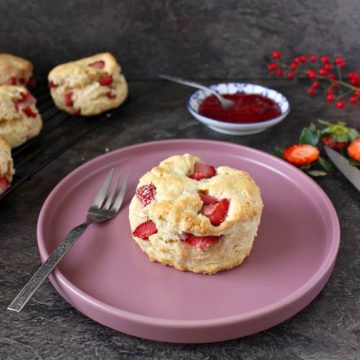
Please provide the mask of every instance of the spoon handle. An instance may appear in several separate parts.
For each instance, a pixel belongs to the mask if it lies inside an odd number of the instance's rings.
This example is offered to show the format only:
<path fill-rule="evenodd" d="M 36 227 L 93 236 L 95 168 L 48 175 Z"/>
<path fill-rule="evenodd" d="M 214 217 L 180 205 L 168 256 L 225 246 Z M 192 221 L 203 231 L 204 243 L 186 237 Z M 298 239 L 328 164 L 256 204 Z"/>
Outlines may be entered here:
<path fill-rule="evenodd" d="M 167 80 L 184 85 L 192 87 L 203 90 L 206 93 L 210 93 L 214 95 L 219 101 L 223 109 L 228 109 L 234 105 L 233 101 L 227 99 L 222 96 L 216 91 L 207 87 L 194 82 L 175 77 L 166 75 L 159 75 L 160 78 Z"/>
<path fill-rule="evenodd" d="M 218 94 L 214 91 L 213 91 L 207 87 L 194 82 L 171 76 L 165 75 L 159 75 L 160 78 L 185 85 L 195 88 L 204 90 L 208 92 L 214 93 Z"/>

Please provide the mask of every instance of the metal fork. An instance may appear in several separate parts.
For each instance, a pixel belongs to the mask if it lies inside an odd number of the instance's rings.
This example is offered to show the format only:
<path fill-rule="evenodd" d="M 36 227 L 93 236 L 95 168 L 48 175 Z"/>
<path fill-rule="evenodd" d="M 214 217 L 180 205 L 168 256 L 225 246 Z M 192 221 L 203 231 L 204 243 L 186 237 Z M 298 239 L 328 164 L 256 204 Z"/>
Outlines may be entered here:
<path fill-rule="evenodd" d="M 114 169 L 112 169 L 106 178 L 94 201 L 88 210 L 86 221 L 71 230 L 43 264 L 36 272 L 12 302 L 7 309 L 16 312 L 20 312 L 36 291 L 60 261 L 70 248 L 74 245 L 77 240 L 85 231 L 90 224 L 103 222 L 112 219 L 118 213 L 123 202 L 128 181 L 128 174 L 119 190 L 118 189 L 121 177 L 120 175 L 109 193 L 114 173 Z"/>

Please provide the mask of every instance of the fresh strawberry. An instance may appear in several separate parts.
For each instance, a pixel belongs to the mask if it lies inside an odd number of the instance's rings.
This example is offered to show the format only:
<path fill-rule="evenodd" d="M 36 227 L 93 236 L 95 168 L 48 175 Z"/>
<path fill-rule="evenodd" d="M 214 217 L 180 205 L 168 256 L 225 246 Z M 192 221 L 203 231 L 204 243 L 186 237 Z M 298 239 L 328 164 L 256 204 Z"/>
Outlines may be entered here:
<path fill-rule="evenodd" d="M 17 80 L 16 77 L 10 77 L 10 78 L 6 80 L 5 84 L 8 85 L 15 85 L 17 84 Z"/>
<path fill-rule="evenodd" d="M 27 106 L 21 110 L 29 117 L 36 117 L 37 115 L 37 113 L 29 106 Z"/>
<path fill-rule="evenodd" d="M 283 151 L 282 156 L 285 160 L 296 166 L 305 166 L 311 164 L 319 158 L 320 153 L 317 147 L 307 144 L 295 144 L 288 147 Z"/>
<path fill-rule="evenodd" d="M 348 155 L 353 159 L 360 162 L 360 136 L 350 143 L 350 144 L 347 149 Z"/>
<path fill-rule="evenodd" d="M 6 177 L 0 177 L 0 193 L 4 192 L 5 191 L 10 187 L 10 183 Z"/>
<path fill-rule="evenodd" d="M 338 150 L 346 148 L 349 144 L 349 142 L 345 141 L 341 142 L 337 141 L 334 141 L 331 136 L 326 136 L 320 139 L 322 140 L 323 144 L 335 150 Z"/>
<path fill-rule="evenodd" d="M 204 204 L 205 205 L 214 204 L 218 202 L 218 200 L 214 197 L 207 194 L 205 192 L 199 191 L 199 195 L 201 199 Z"/>
<path fill-rule="evenodd" d="M 136 189 L 136 196 L 141 203 L 142 207 L 146 207 L 148 205 L 155 199 L 156 193 L 156 187 L 151 183 L 152 184 L 147 184 L 140 187 Z"/>
<path fill-rule="evenodd" d="M 104 86 L 108 86 L 112 84 L 113 80 L 112 76 L 108 75 L 105 75 L 101 76 L 101 77 L 99 81 L 100 85 Z"/>
<path fill-rule="evenodd" d="M 208 165 L 204 163 L 196 162 L 194 168 L 194 173 L 189 177 L 195 180 L 199 180 L 203 179 L 210 178 L 216 175 L 216 169 L 212 166 Z"/>
<path fill-rule="evenodd" d="M 133 235 L 140 238 L 144 240 L 148 240 L 149 237 L 154 234 L 157 233 L 157 229 L 155 223 L 152 221 L 150 220 L 146 222 L 141 224 L 134 230 Z"/>
<path fill-rule="evenodd" d="M 196 236 L 192 234 L 186 234 L 180 238 L 180 240 L 201 251 L 204 251 L 208 249 L 210 245 L 211 245 L 215 242 L 221 237 L 219 236 Z"/>
<path fill-rule="evenodd" d="M 65 106 L 72 107 L 74 103 L 73 102 L 73 98 L 72 100 L 73 94 L 72 92 L 69 92 L 65 94 L 64 98 L 64 102 Z"/>
<path fill-rule="evenodd" d="M 99 60 L 99 61 L 94 62 L 88 65 L 90 67 L 96 68 L 99 69 L 103 69 L 105 65 L 105 62 L 103 60 Z"/>
<path fill-rule="evenodd" d="M 227 215 L 230 203 L 228 199 L 221 199 L 221 200 L 214 204 L 210 204 L 203 206 L 201 210 L 201 214 L 209 218 L 210 221 L 212 225 L 217 226 L 221 224 L 225 219 Z"/>

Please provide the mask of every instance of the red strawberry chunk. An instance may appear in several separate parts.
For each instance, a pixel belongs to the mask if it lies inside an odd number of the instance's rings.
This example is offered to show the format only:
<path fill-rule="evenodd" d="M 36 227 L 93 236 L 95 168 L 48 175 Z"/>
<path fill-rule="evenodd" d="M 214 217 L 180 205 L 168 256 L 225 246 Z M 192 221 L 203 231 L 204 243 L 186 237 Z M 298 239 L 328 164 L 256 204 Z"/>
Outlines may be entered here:
<path fill-rule="evenodd" d="M 199 250 L 204 251 L 208 249 L 210 245 L 211 245 L 215 242 L 221 237 L 219 236 L 196 236 L 192 234 L 185 234 L 184 236 L 180 238 L 180 240 Z"/>
<path fill-rule="evenodd" d="M 155 223 L 152 221 L 150 220 L 146 222 L 141 224 L 134 230 L 133 235 L 140 238 L 144 240 L 148 240 L 149 237 L 154 234 L 157 233 L 157 229 Z"/>
<path fill-rule="evenodd" d="M 146 207 L 148 205 L 155 199 L 156 193 L 156 187 L 151 183 L 152 184 L 147 184 L 140 187 L 136 190 L 136 196 L 141 203 L 142 207 Z"/>
<path fill-rule="evenodd" d="M 201 210 L 201 214 L 209 218 L 210 221 L 212 225 L 216 226 L 221 224 L 225 219 L 227 215 L 230 203 L 228 199 L 222 199 L 216 203 L 212 204 L 204 205 Z"/>
<path fill-rule="evenodd" d="M 18 101 L 23 102 L 25 102 L 30 105 L 30 104 L 34 104 L 36 101 L 36 100 L 32 95 L 31 93 L 27 92 L 28 93 L 22 92 L 20 94 L 20 100 Z"/>
<path fill-rule="evenodd" d="M 99 69 L 103 69 L 105 65 L 105 62 L 103 60 L 99 60 L 99 61 L 94 62 L 88 65 L 90 67 L 96 68 Z"/>
<path fill-rule="evenodd" d="M 109 92 L 105 95 L 110 99 L 115 99 L 116 98 L 116 94 L 112 93 L 113 92 Z"/>
<path fill-rule="evenodd" d="M 112 76 L 108 75 L 105 75 L 101 76 L 101 77 L 99 81 L 100 85 L 104 86 L 108 86 L 112 84 L 113 80 Z"/>
<path fill-rule="evenodd" d="M 35 87 L 36 83 L 35 79 L 36 78 L 33 77 L 29 78 L 29 79 L 26 85 L 28 86 L 26 87 Z"/>
<path fill-rule="evenodd" d="M 55 88 L 59 86 L 52 81 L 50 81 L 48 82 L 48 86 L 51 90 L 51 88 Z"/>
<path fill-rule="evenodd" d="M 216 175 L 216 169 L 212 166 L 208 165 L 204 163 L 196 162 L 194 168 L 194 173 L 189 177 L 195 180 L 199 180 L 203 179 L 210 178 Z"/>
<path fill-rule="evenodd" d="M 17 84 L 17 80 L 16 77 L 10 77 L 10 78 L 6 80 L 5 84 L 8 85 L 15 85 Z"/>
<path fill-rule="evenodd" d="M 0 177 L 0 192 L 4 192 L 6 190 L 10 187 L 10 183 L 6 177 Z"/>
<path fill-rule="evenodd" d="M 219 201 L 214 197 L 209 195 L 204 192 L 200 191 L 199 194 L 199 195 L 201 199 L 204 204 L 204 205 L 213 204 L 217 203 Z"/>
<path fill-rule="evenodd" d="M 73 102 L 73 98 L 72 100 L 73 94 L 72 92 L 69 92 L 65 94 L 64 98 L 64 102 L 65 106 L 72 107 L 74 103 Z"/>
<path fill-rule="evenodd" d="M 36 117 L 37 115 L 37 113 L 29 106 L 27 106 L 21 110 L 29 117 Z"/>

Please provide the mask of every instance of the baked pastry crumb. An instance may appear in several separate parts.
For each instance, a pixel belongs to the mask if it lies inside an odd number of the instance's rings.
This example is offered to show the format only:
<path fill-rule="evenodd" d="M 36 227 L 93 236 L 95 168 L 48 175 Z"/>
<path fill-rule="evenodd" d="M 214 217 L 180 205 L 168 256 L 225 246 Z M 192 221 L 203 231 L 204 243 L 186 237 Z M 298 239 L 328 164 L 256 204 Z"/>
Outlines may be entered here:
<path fill-rule="evenodd" d="M 113 108 L 120 106 L 125 100 L 128 94 L 128 89 L 126 80 L 121 72 L 121 68 L 112 54 L 108 53 L 103 53 L 63 64 L 56 67 L 49 73 L 48 78 L 51 95 L 57 107 L 71 114 L 76 115 L 93 116 Z"/>
<path fill-rule="evenodd" d="M 36 100 L 26 88 L 22 86 L 14 86 L 4 85 L 0 87 L 0 136 L 13 148 L 21 145 L 30 139 L 38 135 L 42 127 L 42 119 L 36 107 Z"/>
<path fill-rule="evenodd" d="M 259 188 L 248 173 L 225 166 L 216 167 L 205 164 L 199 157 L 188 154 L 172 156 L 159 164 L 140 178 L 136 193 L 131 202 L 129 210 L 129 217 L 132 234 L 135 241 L 151 260 L 172 266 L 179 270 L 186 270 L 198 273 L 211 274 L 230 269 L 242 263 L 251 251 L 260 221 L 263 207 Z"/>
<path fill-rule="evenodd" d="M 13 161 L 11 155 L 11 150 L 9 145 L 6 141 L 1 138 L 0 139 L 0 194 L 4 193 L 10 186 L 12 181 L 12 178 L 14 174 Z"/>
<path fill-rule="evenodd" d="M 10 54 L 4 53 L 0 53 L 0 85 L 21 85 L 25 86 L 30 87 L 34 86 L 35 82 L 32 72 L 33 72 L 33 66 L 31 62 L 23 58 Z"/>

